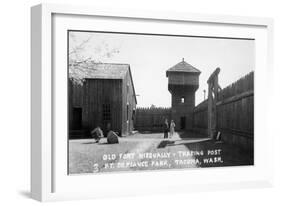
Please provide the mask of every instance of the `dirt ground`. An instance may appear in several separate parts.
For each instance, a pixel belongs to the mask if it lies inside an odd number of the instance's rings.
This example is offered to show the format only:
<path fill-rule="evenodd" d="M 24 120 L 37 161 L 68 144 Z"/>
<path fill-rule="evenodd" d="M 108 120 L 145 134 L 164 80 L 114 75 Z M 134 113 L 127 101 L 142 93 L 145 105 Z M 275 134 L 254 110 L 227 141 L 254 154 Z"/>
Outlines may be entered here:
<path fill-rule="evenodd" d="M 173 137 L 168 139 L 163 139 L 163 133 L 150 133 L 144 134 L 139 133 L 119 138 L 119 144 L 108 144 L 104 137 L 99 143 L 95 143 L 95 140 L 89 139 L 69 140 L 69 174 L 95 173 L 100 172 L 130 171 L 143 170 L 192 168 L 201 167 L 237 166 L 242 165 L 253 165 L 253 154 L 243 150 L 236 146 L 226 144 L 222 142 L 216 142 L 201 135 L 190 133 L 175 133 Z"/>

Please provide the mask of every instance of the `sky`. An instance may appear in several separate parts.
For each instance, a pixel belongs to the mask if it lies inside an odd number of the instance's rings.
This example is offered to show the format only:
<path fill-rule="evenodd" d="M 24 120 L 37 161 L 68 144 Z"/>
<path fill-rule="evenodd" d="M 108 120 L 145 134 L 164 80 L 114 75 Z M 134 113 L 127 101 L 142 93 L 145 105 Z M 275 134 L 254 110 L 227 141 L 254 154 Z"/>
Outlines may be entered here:
<path fill-rule="evenodd" d="M 185 61 L 201 71 L 199 78 L 199 87 L 196 93 L 196 105 L 204 100 L 204 90 L 208 91 L 207 79 L 216 68 L 220 67 L 221 71 L 219 75 L 219 85 L 223 88 L 254 70 L 255 54 L 255 40 L 235 39 L 209 38 L 180 36 L 166 36 L 152 35 L 130 34 L 87 32 L 81 32 L 71 31 L 69 34 L 69 51 L 74 59 L 86 59 L 90 58 L 98 62 L 111 63 L 123 63 L 130 64 L 135 90 L 137 95 L 138 107 L 150 107 L 152 104 L 158 107 L 171 107 L 171 95 L 168 90 L 168 80 L 166 76 L 166 70 L 178 63 L 184 58 Z M 76 51 L 74 56 L 72 50 Z"/>

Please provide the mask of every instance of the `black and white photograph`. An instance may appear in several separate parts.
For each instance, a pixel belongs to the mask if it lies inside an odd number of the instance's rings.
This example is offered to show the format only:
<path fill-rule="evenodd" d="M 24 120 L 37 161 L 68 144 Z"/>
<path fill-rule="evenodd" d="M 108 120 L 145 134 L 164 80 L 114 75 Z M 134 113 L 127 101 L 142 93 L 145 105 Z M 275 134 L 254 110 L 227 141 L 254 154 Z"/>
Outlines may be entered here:
<path fill-rule="evenodd" d="M 2 20 L 1 45 L 1 129 L 1 201 L 3 206 L 17 205 L 24 206 L 50 205 L 73 206 L 80 204 L 84 206 L 174 206 L 236 206 L 281 205 L 281 131 L 280 126 L 281 106 L 281 15 L 279 1 L 267 0 L 256 1 L 234 0 L 195 1 L 181 0 L 166 1 L 160 0 L 87 0 L 29 1 L 12 0 L 2 2 L 0 15 Z"/>
<path fill-rule="evenodd" d="M 255 59 L 255 39 L 205 36 L 112 32 L 98 31 L 68 30 L 67 35 L 68 47 L 67 51 L 68 65 L 68 175 L 161 170 L 238 166 L 249 166 L 254 165 L 254 81 Z"/>

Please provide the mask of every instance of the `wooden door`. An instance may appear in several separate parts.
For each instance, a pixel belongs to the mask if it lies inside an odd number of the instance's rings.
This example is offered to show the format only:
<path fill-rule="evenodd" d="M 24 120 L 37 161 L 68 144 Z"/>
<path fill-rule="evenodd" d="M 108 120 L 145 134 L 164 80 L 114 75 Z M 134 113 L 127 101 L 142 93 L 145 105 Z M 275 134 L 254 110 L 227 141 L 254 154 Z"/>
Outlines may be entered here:
<path fill-rule="evenodd" d="M 73 129 L 76 130 L 80 130 L 82 127 L 82 108 L 80 108 L 76 107 L 78 108 L 73 108 Z"/>
<path fill-rule="evenodd" d="M 186 117 L 184 116 L 180 118 L 180 127 L 183 131 L 185 129 L 186 123 Z"/>

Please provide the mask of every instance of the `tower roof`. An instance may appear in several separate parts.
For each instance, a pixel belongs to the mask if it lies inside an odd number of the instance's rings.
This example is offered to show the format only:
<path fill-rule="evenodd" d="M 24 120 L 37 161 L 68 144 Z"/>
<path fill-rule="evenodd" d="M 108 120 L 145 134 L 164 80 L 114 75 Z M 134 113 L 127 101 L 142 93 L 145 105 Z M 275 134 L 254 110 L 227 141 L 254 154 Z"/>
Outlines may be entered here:
<path fill-rule="evenodd" d="M 167 70 L 167 75 L 170 72 L 181 72 L 192 73 L 196 73 L 200 74 L 202 72 L 191 65 L 184 61 L 184 57 L 181 62 L 178 63 L 172 67 Z"/>

